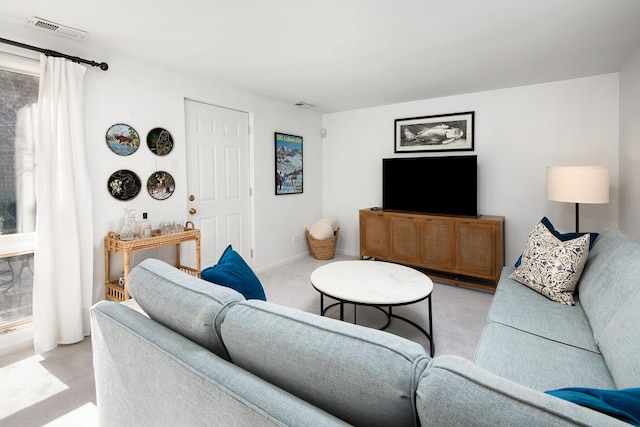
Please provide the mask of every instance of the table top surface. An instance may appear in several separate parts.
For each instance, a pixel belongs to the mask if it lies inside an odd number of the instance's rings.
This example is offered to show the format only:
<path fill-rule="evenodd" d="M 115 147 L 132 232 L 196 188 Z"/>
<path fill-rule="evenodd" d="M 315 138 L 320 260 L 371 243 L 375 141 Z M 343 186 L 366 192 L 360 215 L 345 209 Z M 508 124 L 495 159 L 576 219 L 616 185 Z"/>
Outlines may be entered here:
<path fill-rule="evenodd" d="M 433 292 L 433 284 L 430 278 L 421 272 L 412 268 L 387 262 L 366 260 L 354 260 L 350 261 L 340 261 L 327 264 L 314 270 L 311 275 L 311 283 L 315 289 L 326 295 L 340 300 L 362 304 L 381 305 L 397 305 L 408 304 L 422 300 L 428 297 Z"/>

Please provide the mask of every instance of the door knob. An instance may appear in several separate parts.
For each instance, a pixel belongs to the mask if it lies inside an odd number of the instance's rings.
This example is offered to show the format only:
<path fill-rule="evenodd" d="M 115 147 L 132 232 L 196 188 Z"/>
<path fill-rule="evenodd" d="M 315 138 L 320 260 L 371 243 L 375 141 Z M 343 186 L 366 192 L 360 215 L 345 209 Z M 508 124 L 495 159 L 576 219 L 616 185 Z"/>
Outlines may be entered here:
<path fill-rule="evenodd" d="M 190 201 L 194 201 L 195 199 L 195 195 L 191 194 L 190 196 L 189 194 L 188 200 Z"/>
<path fill-rule="evenodd" d="M 194 208 L 190 208 L 189 211 L 190 214 L 193 215 L 198 211 Z"/>

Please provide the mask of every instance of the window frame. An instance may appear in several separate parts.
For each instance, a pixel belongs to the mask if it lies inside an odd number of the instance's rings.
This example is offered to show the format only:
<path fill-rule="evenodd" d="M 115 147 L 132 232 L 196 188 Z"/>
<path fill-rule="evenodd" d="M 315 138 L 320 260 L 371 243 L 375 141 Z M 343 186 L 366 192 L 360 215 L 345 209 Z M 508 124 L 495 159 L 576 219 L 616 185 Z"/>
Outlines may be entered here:
<path fill-rule="evenodd" d="M 36 241 L 36 233 L 34 232 L 22 233 L 4 234 L 0 235 L 0 259 L 35 253 Z M 29 75 L 40 78 L 40 66 L 38 60 L 9 53 L 0 51 L 0 69 L 11 72 Z M 13 330 L 18 327 L 32 322 L 32 315 L 6 324 L 0 329 L 0 333 Z"/>
<path fill-rule="evenodd" d="M 14 234 L 0 235 L 0 258 L 3 258 L 35 252 L 35 232 L 28 233 L 18 233 Z M 20 56 L 0 51 L 0 68 L 7 71 L 39 77 L 40 73 L 39 61 L 35 59 Z"/>

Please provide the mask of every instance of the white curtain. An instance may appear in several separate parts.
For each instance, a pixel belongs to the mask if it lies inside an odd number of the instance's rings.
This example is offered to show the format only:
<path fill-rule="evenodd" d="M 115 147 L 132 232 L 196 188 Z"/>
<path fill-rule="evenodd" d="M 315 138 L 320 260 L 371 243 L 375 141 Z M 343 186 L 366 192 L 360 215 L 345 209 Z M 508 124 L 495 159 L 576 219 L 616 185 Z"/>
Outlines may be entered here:
<path fill-rule="evenodd" d="M 83 100 L 83 81 L 86 67 L 63 59 L 40 55 L 40 79 L 38 109 L 38 130 L 36 136 L 36 192 L 37 196 L 36 247 L 34 262 L 33 305 L 34 347 L 37 353 L 42 353 L 54 348 L 59 344 L 77 343 L 90 333 L 89 310 L 92 301 L 93 257 L 93 247 L 92 205 L 84 133 Z"/>

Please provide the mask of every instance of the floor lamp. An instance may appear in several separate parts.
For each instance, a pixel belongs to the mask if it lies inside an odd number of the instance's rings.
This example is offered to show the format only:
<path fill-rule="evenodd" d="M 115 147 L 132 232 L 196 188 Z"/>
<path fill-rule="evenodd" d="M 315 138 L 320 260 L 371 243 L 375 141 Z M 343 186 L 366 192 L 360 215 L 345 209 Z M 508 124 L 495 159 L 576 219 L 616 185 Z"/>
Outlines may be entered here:
<path fill-rule="evenodd" d="M 547 180 L 546 195 L 548 200 L 575 203 L 575 216 L 576 232 L 579 232 L 579 203 L 596 204 L 609 203 L 609 167 L 601 166 L 554 166 L 552 167 L 547 167 Z"/>

